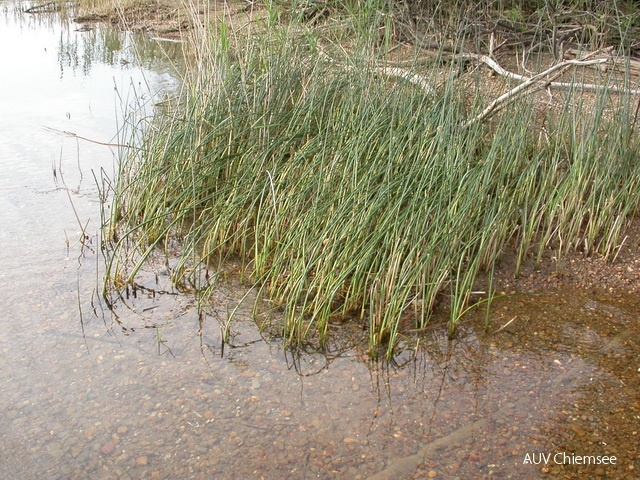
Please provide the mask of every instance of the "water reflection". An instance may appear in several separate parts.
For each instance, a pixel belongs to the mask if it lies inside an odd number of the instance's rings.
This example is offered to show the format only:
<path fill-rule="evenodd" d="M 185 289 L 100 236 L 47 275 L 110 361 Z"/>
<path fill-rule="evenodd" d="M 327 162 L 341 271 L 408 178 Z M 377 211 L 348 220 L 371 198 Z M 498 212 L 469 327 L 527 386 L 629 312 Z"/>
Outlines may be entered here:
<path fill-rule="evenodd" d="M 88 76 L 94 65 L 120 66 L 122 68 L 137 68 L 156 69 L 160 66 L 172 69 L 174 74 L 178 75 L 179 69 L 174 67 L 181 57 L 182 47 L 181 43 L 148 41 L 142 33 L 126 32 L 119 32 L 110 27 L 100 24 L 88 26 L 78 26 L 72 30 L 61 31 L 59 40 L 58 53 L 61 77 L 67 69 L 74 74 L 78 72 Z M 82 35 L 77 34 L 82 31 Z"/>
<path fill-rule="evenodd" d="M 191 296 L 176 294 L 163 263 L 151 264 L 141 273 L 140 288 L 124 292 L 108 310 L 98 294 L 101 263 L 99 246 L 100 205 L 93 172 L 112 171 L 117 152 L 106 146 L 79 140 L 80 136 L 110 144 L 122 122 L 120 99 L 145 91 L 148 99 L 176 85 L 162 61 L 167 50 L 102 28 L 78 33 L 72 24 L 50 19 L 19 16 L 5 7 L 0 34 L 0 54 L 6 63 L 0 92 L 2 149 L 0 153 L 0 290 L 1 407 L 4 420 L 0 425 L 0 478 L 269 478 L 540 478 L 583 478 L 602 474 L 614 478 L 633 478 L 638 466 L 638 327 L 639 301 L 569 292 L 512 297 L 494 302 L 489 336 L 484 331 L 484 314 L 469 318 L 453 342 L 437 320 L 424 332 L 406 338 L 390 362 L 373 362 L 366 348 L 367 333 L 354 324 L 335 325 L 334 341 L 321 349 L 308 345 L 294 352 L 283 350 L 276 333 L 260 332 L 253 319 L 251 294 L 239 308 L 225 344 L 220 325 L 246 292 L 245 286 L 229 284 L 216 290 L 211 311 L 202 313 Z M 561 451 L 598 455 L 608 452 L 621 456 L 620 464 L 606 468 L 525 464 L 525 454 Z M 75 137 L 57 135 L 41 126 L 79 134 Z M 138 61 L 134 51 L 155 52 Z"/>

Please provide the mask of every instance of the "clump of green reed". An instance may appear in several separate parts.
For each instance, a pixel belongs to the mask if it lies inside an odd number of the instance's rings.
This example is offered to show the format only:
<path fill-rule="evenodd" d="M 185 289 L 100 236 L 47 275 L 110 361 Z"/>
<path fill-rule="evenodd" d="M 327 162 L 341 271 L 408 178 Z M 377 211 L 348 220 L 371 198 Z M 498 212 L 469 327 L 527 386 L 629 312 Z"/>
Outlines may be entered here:
<path fill-rule="evenodd" d="M 400 319 L 410 313 L 418 327 L 424 327 L 439 296 L 450 295 L 452 335 L 467 305 L 478 272 L 491 269 L 510 241 L 523 257 L 535 246 L 538 252 L 551 245 L 562 253 L 571 248 L 612 253 L 626 218 L 638 211 L 640 168 L 637 137 L 631 130 L 629 99 L 621 97 L 611 119 L 603 114 L 611 106 L 605 93 L 592 109 L 573 107 L 574 95 L 567 95 L 566 106 L 542 136 L 534 123 L 535 102 L 527 99 L 508 107 L 506 113 L 486 122 L 461 126 L 481 109 L 465 107 L 465 100 L 475 92 L 461 91 L 450 79 L 434 96 L 413 85 L 381 76 L 374 64 L 376 49 L 334 61 L 319 53 L 316 36 L 273 28 L 240 38 L 221 28 L 201 59 L 201 67 L 190 83 L 192 88 L 174 110 L 158 113 L 140 150 L 133 150 L 121 161 L 113 205 L 112 242 L 107 276 L 127 284 L 151 253 L 179 239 L 181 250 L 172 273 L 177 284 L 194 282 L 201 266 L 217 267 L 229 257 L 241 258 L 247 277 L 261 285 L 261 293 L 283 307 L 286 316 L 285 335 L 289 342 L 301 341 L 310 331 L 325 336 L 332 318 L 348 315 L 367 321 L 372 347 L 386 343 L 390 353 L 399 330 Z"/>

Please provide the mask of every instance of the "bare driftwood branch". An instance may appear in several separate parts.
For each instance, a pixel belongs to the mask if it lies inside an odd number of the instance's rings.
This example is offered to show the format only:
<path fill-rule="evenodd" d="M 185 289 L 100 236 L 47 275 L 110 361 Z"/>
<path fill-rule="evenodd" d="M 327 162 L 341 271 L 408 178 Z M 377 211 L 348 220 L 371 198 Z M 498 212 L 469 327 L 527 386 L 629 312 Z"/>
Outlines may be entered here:
<path fill-rule="evenodd" d="M 610 53 L 603 57 L 592 59 L 588 58 L 603 53 L 602 49 L 579 59 L 570 59 L 562 61 L 531 77 L 511 72 L 505 69 L 496 61 L 488 55 L 468 53 L 451 53 L 451 57 L 464 60 L 475 60 L 486 65 L 499 75 L 522 83 L 492 101 L 481 113 L 464 123 L 462 127 L 467 127 L 485 119 L 500 108 L 511 102 L 521 93 L 536 86 L 535 90 L 542 88 L 555 88 L 588 91 L 620 93 L 634 95 L 640 95 L 640 89 L 631 89 L 623 88 L 613 85 L 604 85 L 576 82 L 559 82 L 553 81 L 571 67 L 601 65 L 615 62 Z M 400 63 L 376 67 L 376 72 L 386 76 L 401 78 L 419 87 L 428 95 L 435 95 L 435 86 L 425 76 L 415 73 L 408 69 L 400 68 Z M 319 49 L 320 55 L 336 63 L 327 53 Z M 422 63 L 427 59 L 422 58 L 413 60 L 413 65 Z M 402 62 L 403 66 L 409 64 Z"/>
<path fill-rule="evenodd" d="M 500 106 L 511 101 L 521 92 L 537 84 L 542 88 L 546 86 L 545 78 L 553 73 L 570 66 L 581 66 L 607 63 L 608 57 L 588 60 L 566 60 L 554 65 L 546 70 L 526 80 L 522 83 L 494 100 L 478 115 L 465 123 L 462 127 L 467 127 L 486 118 Z"/>
<path fill-rule="evenodd" d="M 390 66 L 378 66 L 374 68 L 376 72 L 385 76 L 402 78 L 419 87 L 428 95 L 434 95 L 436 90 L 427 77 L 418 74 L 402 68 Z M 322 48 L 318 47 L 318 52 L 320 56 L 329 60 L 333 63 L 338 64 L 340 63 L 332 59 Z M 353 67 L 345 66 L 343 68 L 350 69 Z"/>
<path fill-rule="evenodd" d="M 375 70 L 387 76 L 393 76 L 402 78 L 422 88 L 427 94 L 432 95 L 436 92 L 432 84 L 423 76 L 414 73 L 410 71 L 395 67 L 379 67 Z"/>
<path fill-rule="evenodd" d="M 630 56 L 622 56 L 616 55 L 612 48 L 605 49 L 603 50 L 611 54 L 611 67 L 607 67 L 607 69 L 612 68 L 621 72 L 630 71 L 628 72 L 635 76 L 640 76 L 640 61 L 638 58 L 634 58 Z M 565 58 L 579 58 L 584 52 L 577 49 L 567 49 L 565 53 L 567 57 Z"/>
<path fill-rule="evenodd" d="M 592 91 L 607 91 L 617 93 L 623 93 L 633 95 L 640 95 L 640 89 L 629 89 L 620 87 L 613 85 L 604 85 L 584 83 L 566 82 L 560 82 L 546 81 L 545 86 L 553 88 L 570 89 Z M 470 58 L 475 59 L 487 65 L 498 74 L 505 77 L 524 82 L 530 81 L 530 77 L 510 72 L 501 67 L 498 63 L 487 55 L 465 54 L 459 54 L 464 58 Z M 584 65 L 604 64 L 612 61 L 611 57 L 606 57 L 597 62 L 579 64 Z M 576 61 L 585 61 L 584 57 L 583 59 Z M 567 60 L 570 62 L 575 60 Z"/>
<path fill-rule="evenodd" d="M 546 80 L 545 87 L 564 89 L 600 92 L 609 91 L 607 92 L 635 95 L 640 95 L 640 89 L 630 89 L 613 85 L 604 85 L 587 83 L 565 82 L 558 82 Z M 516 81 L 525 82 L 529 81 L 531 77 L 508 71 L 498 64 L 492 57 L 488 55 L 468 53 L 449 54 L 454 59 L 475 60 L 486 65 L 499 75 Z M 388 63 L 386 68 L 395 67 L 403 67 L 407 68 L 412 66 L 424 64 L 432 60 L 433 57 L 440 55 L 446 55 L 446 52 L 431 51 L 426 57 L 422 57 L 412 60 Z M 577 57 L 569 60 L 586 60 L 589 56 L 593 56 L 599 53 L 609 53 L 611 49 L 605 49 L 595 52 L 593 52 L 586 57 L 578 58 L 578 52 L 570 49 L 569 52 Z M 640 75 L 640 61 L 633 59 L 629 59 L 629 67 L 632 71 L 637 70 Z M 608 62 L 615 66 L 619 66 L 624 62 L 612 56 L 607 57 Z M 596 64 L 601 65 L 606 62 L 597 62 Z"/>

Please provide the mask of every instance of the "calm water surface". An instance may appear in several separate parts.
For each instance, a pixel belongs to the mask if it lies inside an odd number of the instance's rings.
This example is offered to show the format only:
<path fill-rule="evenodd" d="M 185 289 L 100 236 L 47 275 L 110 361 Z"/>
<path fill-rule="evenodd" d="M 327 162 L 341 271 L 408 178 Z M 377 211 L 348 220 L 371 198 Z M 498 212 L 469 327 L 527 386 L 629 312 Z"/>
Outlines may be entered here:
<path fill-rule="evenodd" d="M 217 314 L 199 321 L 192 297 L 175 294 L 162 272 L 148 271 L 149 287 L 169 293 L 133 292 L 117 306 L 118 319 L 105 309 L 98 296 L 102 260 L 97 246 L 101 212 L 96 181 L 102 170 L 112 177 L 118 149 L 60 134 L 66 132 L 104 143 L 119 143 L 118 131 L 125 121 L 151 113 L 151 104 L 178 85 L 167 57 L 177 56 L 175 44 L 162 45 L 102 28 L 77 32 L 77 25 L 51 17 L 20 15 L 13 4 L 0 4 L 0 322 L 0 479 L 26 479 L 349 478 L 638 478 L 640 431 L 639 300 L 564 292 L 512 297 L 495 302 L 490 319 L 492 336 L 484 334 L 482 313 L 464 324 L 459 340 L 448 341 L 443 327 L 436 326 L 403 344 L 392 362 L 372 363 L 358 343 L 365 336 L 357 326 L 334 327 L 344 335 L 321 354 L 310 350 L 293 355 L 284 351 L 278 341 L 263 338 L 251 319 L 249 301 L 232 328 L 232 345 L 222 352 Z M 616 465 L 539 464 L 540 454 L 617 456 Z M 244 295 L 242 289 L 226 286 L 215 294 L 220 318 Z M 132 118 L 128 112 L 145 107 Z"/>

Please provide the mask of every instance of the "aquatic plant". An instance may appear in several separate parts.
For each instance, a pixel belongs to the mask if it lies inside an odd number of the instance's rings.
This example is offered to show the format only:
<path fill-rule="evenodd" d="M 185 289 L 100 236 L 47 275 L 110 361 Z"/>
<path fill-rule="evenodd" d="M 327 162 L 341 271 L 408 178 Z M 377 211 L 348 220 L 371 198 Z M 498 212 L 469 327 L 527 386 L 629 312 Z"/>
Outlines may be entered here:
<path fill-rule="evenodd" d="M 325 339 L 331 320 L 348 316 L 366 324 L 372 348 L 387 344 L 389 354 L 399 333 L 401 320 L 409 317 L 419 329 L 426 325 L 439 298 L 449 298 L 451 336 L 468 306 L 478 273 L 492 270 L 505 248 L 515 248 L 520 260 L 552 246 L 561 254 L 572 248 L 613 254 L 627 218 L 639 211 L 640 166 L 630 95 L 600 91 L 591 106 L 581 103 L 581 92 L 569 91 L 557 111 L 541 115 L 534 96 L 519 98 L 488 119 L 473 121 L 483 109 L 483 90 L 456 81 L 457 66 L 448 70 L 432 63 L 419 78 L 432 81 L 432 90 L 403 77 L 386 75 L 379 65 L 387 39 L 384 14 L 370 21 L 372 35 L 363 33 L 362 24 L 350 32 L 348 49 L 335 47 L 342 30 L 321 37 L 310 29 L 273 25 L 240 34 L 223 23 L 199 45 L 199 67 L 187 82 L 189 88 L 174 108 L 158 112 L 139 150 L 131 150 L 121 159 L 112 210 L 106 289 L 131 282 L 150 255 L 159 250 L 178 257 L 171 264 L 174 283 L 199 289 L 204 302 L 210 292 L 201 281 L 203 271 L 221 270 L 227 259 L 240 259 L 244 277 L 259 286 L 261 295 L 282 307 L 285 316 L 284 335 L 293 344 L 313 332 Z"/>

